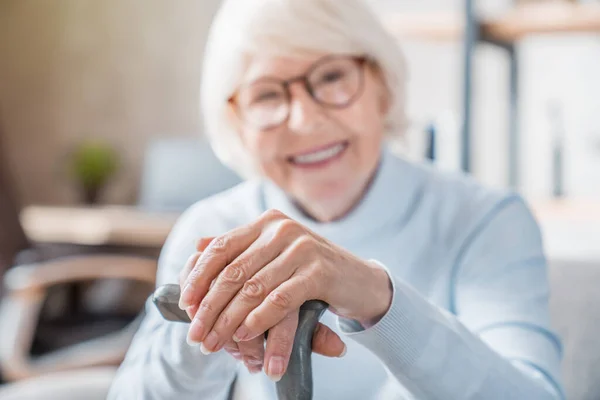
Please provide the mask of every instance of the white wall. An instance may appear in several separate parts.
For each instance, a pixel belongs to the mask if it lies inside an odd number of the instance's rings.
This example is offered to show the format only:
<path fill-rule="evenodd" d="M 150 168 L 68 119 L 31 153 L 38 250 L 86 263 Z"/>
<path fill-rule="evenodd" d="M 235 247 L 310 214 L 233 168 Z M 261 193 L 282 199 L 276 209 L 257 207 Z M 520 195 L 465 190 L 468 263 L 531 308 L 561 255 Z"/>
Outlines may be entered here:
<path fill-rule="evenodd" d="M 576 197 L 600 197 L 600 35 L 586 34 L 530 36 L 519 43 L 517 48 L 520 59 L 520 79 L 521 141 L 520 145 L 521 191 L 530 198 L 544 198 L 550 195 L 552 187 L 551 140 L 553 130 L 548 115 L 548 102 L 557 99 L 563 106 L 566 135 L 565 144 L 565 173 L 564 184 L 567 194 Z M 474 174 L 483 181 L 494 186 L 505 186 L 507 182 L 508 76 L 508 60 L 504 51 L 489 45 L 481 45 L 476 52 L 473 101 L 474 106 L 473 134 Z M 409 103 L 411 115 L 420 121 L 449 111 L 454 114 L 460 125 L 462 72 L 462 45 L 458 43 L 421 43 L 401 41 L 407 55 L 410 70 Z M 383 11 L 462 11 L 464 0 L 371 0 L 376 8 Z M 480 14 L 501 12 L 512 4 L 510 0 L 475 1 Z"/>

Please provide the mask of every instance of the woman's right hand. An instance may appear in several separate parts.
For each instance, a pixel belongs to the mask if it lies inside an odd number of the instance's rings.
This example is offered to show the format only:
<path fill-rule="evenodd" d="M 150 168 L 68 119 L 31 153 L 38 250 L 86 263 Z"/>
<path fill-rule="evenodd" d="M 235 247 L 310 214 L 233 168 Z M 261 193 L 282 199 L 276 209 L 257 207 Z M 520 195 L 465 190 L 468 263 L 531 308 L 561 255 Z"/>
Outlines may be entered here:
<path fill-rule="evenodd" d="M 252 373 L 256 373 L 261 372 L 264 364 L 264 337 L 260 336 L 252 340 L 235 343 L 232 338 L 224 345 L 224 349 L 237 360 L 243 362 L 247 369 Z M 337 334 L 325 325 L 318 323 L 313 338 L 312 346 L 313 352 L 330 357 L 340 357 L 345 350 L 345 346 Z M 298 322 L 298 314 L 295 312 L 290 314 L 278 324 L 269 330 L 269 337 L 281 338 L 273 342 L 278 343 L 284 342 L 290 337 L 294 337 L 295 332 Z M 214 238 L 202 238 L 196 242 L 196 248 L 197 252 L 190 257 L 179 275 L 179 282 L 180 286 L 186 282 L 187 277 L 200 257 L 202 253 Z M 198 309 L 198 304 L 188 308 L 186 312 L 192 321 Z"/>

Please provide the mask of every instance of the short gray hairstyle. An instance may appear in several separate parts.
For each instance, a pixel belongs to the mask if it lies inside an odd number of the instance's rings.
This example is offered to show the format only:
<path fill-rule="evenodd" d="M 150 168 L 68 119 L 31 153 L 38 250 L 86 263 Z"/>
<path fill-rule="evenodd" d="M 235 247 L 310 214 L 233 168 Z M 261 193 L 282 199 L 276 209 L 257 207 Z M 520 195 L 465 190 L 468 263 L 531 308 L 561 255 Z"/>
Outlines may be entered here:
<path fill-rule="evenodd" d="M 252 177 L 257 171 L 246 151 L 231 119 L 228 100 L 236 91 L 253 55 L 293 56 L 314 53 L 366 56 L 376 64 L 381 71 L 390 96 L 386 125 L 386 135 L 403 134 L 406 126 L 405 95 L 406 68 L 404 55 L 396 40 L 385 28 L 372 9 L 362 0 L 224 0 L 212 23 L 206 44 L 201 84 L 201 109 L 207 136 L 216 155 L 225 164 L 244 177 Z"/>

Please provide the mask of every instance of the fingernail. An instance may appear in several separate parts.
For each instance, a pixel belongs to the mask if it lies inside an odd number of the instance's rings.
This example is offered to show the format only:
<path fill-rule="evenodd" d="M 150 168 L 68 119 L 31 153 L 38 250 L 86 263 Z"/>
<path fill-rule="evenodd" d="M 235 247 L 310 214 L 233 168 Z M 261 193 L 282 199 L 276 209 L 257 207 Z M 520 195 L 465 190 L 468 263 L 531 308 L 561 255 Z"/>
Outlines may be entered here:
<path fill-rule="evenodd" d="M 178 305 L 181 310 L 185 310 L 189 307 L 191 306 L 188 299 L 190 290 L 190 284 L 187 284 L 181 293 Z"/>
<path fill-rule="evenodd" d="M 203 342 L 201 346 L 201 352 L 204 354 L 211 354 L 218 343 L 218 336 L 215 331 L 211 331 L 208 335 Z"/>
<path fill-rule="evenodd" d="M 186 338 L 186 341 L 189 346 L 196 347 L 200 345 L 201 343 L 191 339 L 189 333 L 188 334 Z"/>
<path fill-rule="evenodd" d="M 239 342 L 247 339 L 248 333 L 245 327 L 239 327 L 238 329 L 233 336 L 234 343 L 235 342 Z"/>
<path fill-rule="evenodd" d="M 245 363 L 249 366 L 252 367 L 256 367 L 258 366 L 262 368 L 262 360 L 255 358 L 250 357 L 246 357 L 245 359 Z"/>
<path fill-rule="evenodd" d="M 260 367 L 248 367 L 249 372 L 252 374 L 256 374 L 261 372 L 262 370 L 262 366 Z"/>
<path fill-rule="evenodd" d="M 197 346 L 201 344 L 199 340 L 192 339 L 192 334 L 194 334 L 194 337 L 198 338 L 202 338 L 202 326 L 200 321 L 195 319 L 194 319 L 188 331 L 186 339 L 188 345 L 193 346 Z"/>
<path fill-rule="evenodd" d="M 257 358 L 248 356 L 244 356 L 243 358 L 243 362 L 244 364 L 251 374 L 255 374 L 260 372 L 262 371 L 263 363 L 262 359 Z"/>
<path fill-rule="evenodd" d="M 344 343 L 344 347 L 342 353 L 337 357 L 341 358 L 345 356 L 347 352 L 347 347 Z"/>
<path fill-rule="evenodd" d="M 273 382 L 278 382 L 281 378 L 283 374 L 284 370 L 284 361 L 283 357 L 279 356 L 273 356 L 270 360 L 268 366 L 268 375 Z"/>

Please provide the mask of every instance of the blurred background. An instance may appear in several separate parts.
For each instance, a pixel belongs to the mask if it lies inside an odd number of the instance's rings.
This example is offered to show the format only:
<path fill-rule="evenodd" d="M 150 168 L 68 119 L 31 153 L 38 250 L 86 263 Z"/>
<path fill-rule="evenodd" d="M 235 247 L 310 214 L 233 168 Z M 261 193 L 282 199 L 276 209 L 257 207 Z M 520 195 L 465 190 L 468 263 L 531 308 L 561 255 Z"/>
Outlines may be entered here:
<path fill-rule="evenodd" d="M 3 305 L 0 321 L 0 367 L 6 382 L 63 370 L 74 370 L 84 366 L 117 364 L 153 283 L 156 258 L 170 227 L 181 211 L 199 199 L 238 183 L 239 178 L 218 162 L 205 142 L 198 100 L 203 50 L 209 26 L 220 0 L 103 0 L 60 0 L 46 1 L 0 0 L 0 274 L 7 271 L 1 296 L 26 299 L 19 307 Z M 408 111 L 411 123 L 405 138 L 394 147 L 415 160 L 431 159 L 441 169 L 466 171 L 490 186 L 515 189 L 525 196 L 540 221 L 549 258 L 557 265 L 553 276 L 563 283 L 554 298 L 571 297 L 572 291 L 593 293 L 600 280 L 600 58 L 600 2 L 591 0 L 369 0 L 405 51 L 408 64 Z M 578 376 L 587 383 L 566 383 L 572 398 L 598 399 L 600 353 L 588 354 L 585 363 L 574 349 L 567 356 L 567 377 Z M 592 330 L 577 335 L 572 321 L 560 320 L 561 333 L 572 338 L 567 347 L 593 340 Z M 585 296 L 558 313 L 591 312 L 597 299 Z M 101 357 L 96 347 L 109 336 L 115 352 Z M 132 266 L 98 273 L 92 266 L 107 263 Z M 65 351 L 70 345 L 88 343 L 85 357 Z M 64 257 L 78 261 L 68 264 L 53 262 Z M 64 332 L 79 332 L 66 341 Z M 589 317 L 600 326 L 599 314 Z M 85 282 L 81 285 L 63 285 L 70 281 Z M 90 282 L 103 281 L 101 289 Z"/>

